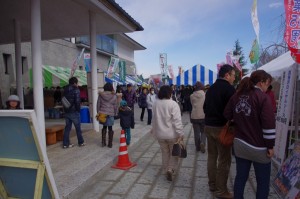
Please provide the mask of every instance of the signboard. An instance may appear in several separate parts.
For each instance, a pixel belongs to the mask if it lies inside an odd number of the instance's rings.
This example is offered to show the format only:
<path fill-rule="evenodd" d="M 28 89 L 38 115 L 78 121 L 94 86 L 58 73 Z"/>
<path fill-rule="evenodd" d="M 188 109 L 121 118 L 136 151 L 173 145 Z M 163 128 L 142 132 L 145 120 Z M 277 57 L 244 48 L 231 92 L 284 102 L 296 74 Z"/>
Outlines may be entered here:
<path fill-rule="evenodd" d="M 161 74 L 163 79 L 167 77 L 167 54 L 165 53 L 160 53 L 159 56 L 159 62 L 161 69 Z"/>
<path fill-rule="evenodd" d="M 281 86 L 279 95 L 279 99 L 277 111 L 276 122 L 276 135 L 274 151 L 274 156 L 273 158 L 275 162 L 276 163 L 280 165 L 282 164 L 285 158 L 285 154 L 288 135 L 288 131 L 291 118 L 292 114 L 292 110 L 294 91 L 296 76 L 296 69 L 295 65 L 293 65 L 284 71 L 281 77 Z"/>
<path fill-rule="evenodd" d="M 294 148 L 290 156 L 285 160 L 273 181 L 273 186 L 275 190 L 281 197 L 281 198 L 290 199 L 296 199 L 300 198 L 300 141 L 299 141 L 295 143 Z"/>
<path fill-rule="evenodd" d="M 49 162 L 46 151 L 46 147 L 38 125 L 36 116 L 33 110 L 5 110 L 0 112 L 0 127 L 1 125 L 0 138 L 0 198 L 41 198 L 46 199 L 59 198 L 59 197 Z"/>

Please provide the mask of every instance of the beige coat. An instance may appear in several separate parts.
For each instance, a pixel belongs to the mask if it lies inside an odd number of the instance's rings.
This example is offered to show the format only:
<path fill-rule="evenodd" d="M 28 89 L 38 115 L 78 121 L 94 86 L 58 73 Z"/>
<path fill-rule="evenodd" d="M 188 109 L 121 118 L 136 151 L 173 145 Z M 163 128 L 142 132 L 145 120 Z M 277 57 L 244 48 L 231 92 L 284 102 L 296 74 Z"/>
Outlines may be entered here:
<path fill-rule="evenodd" d="M 192 119 L 203 119 L 205 118 L 204 109 L 203 111 L 203 106 L 205 99 L 205 94 L 203 90 L 198 90 L 200 91 L 195 91 L 190 97 L 191 102 L 192 106 L 191 120 Z"/>

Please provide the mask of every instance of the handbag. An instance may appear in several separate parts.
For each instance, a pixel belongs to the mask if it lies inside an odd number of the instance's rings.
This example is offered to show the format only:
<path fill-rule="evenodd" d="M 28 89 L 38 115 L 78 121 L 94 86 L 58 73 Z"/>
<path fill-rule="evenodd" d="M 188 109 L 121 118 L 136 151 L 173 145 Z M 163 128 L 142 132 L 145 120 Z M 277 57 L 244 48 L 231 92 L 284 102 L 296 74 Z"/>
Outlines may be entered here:
<path fill-rule="evenodd" d="M 228 121 L 222 129 L 218 137 L 221 144 L 226 147 L 229 147 L 233 145 L 234 135 L 235 137 L 234 132 L 234 126 L 233 126 L 231 121 Z"/>
<path fill-rule="evenodd" d="M 101 124 L 104 124 L 106 122 L 107 116 L 106 114 L 102 113 L 97 113 L 96 118 Z"/>
<path fill-rule="evenodd" d="M 175 143 L 174 144 L 172 150 L 172 156 L 178 156 L 180 158 L 185 158 L 187 157 L 187 153 L 186 148 L 184 145 L 182 140 L 180 139 Z"/>

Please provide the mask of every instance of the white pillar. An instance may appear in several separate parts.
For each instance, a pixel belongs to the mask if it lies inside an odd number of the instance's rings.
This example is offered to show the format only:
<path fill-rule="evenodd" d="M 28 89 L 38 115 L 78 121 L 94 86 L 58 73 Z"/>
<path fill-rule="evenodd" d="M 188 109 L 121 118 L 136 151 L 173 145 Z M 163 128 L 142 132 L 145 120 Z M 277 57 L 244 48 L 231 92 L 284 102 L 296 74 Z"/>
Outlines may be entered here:
<path fill-rule="evenodd" d="M 89 13 L 90 24 L 89 22 L 90 30 L 90 41 L 91 61 L 91 69 L 92 95 L 92 110 L 91 112 L 93 120 L 93 128 L 97 133 L 99 130 L 99 124 L 95 117 L 97 110 L 96 105 L 97 107 L 98 90 L 97 71 L 97 61 L 96 42 L 96 29 L 95 12 L 94 14 L 91 10 Z"/>
<path fill-rule="evenodd" d="M 20 23 L 15 18 L 14 23 L 14 30 L 15 48 L 15 54 L 16 72 L 16 77 L 17 95 L 19 96 L 20 102 L 20 106 L 23 110 L 24 109 L 24 105 L 23 86 L 22 70 L 22 66 L 21 47 L 21 38 Z"/>
<path fill-rule="evenodd" d="M 44 107 L 43 88 L 42 67 L 41 44 L 41 17 L 40 0 L 31 0 L 31 45 L 32 57 L 33 79 L 34 104 L 34 106 L 38 123 L 40 128 L 40 132 L 41 136 L 43 139 L 44 143 L 43 143 L 46 148 L 45 135 L 45 126 Z"/>

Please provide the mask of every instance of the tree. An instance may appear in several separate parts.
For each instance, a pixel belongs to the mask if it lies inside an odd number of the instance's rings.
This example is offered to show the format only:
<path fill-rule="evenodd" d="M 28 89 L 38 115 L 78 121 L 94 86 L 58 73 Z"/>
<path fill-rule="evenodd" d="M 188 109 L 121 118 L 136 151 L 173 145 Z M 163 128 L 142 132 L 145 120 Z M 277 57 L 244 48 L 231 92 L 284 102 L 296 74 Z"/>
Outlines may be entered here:
<path fill-rule="evenodd" d="M 245 60 L 244 54 L 242 50 L 242 47 L 240 45 L 239 40 L 236 40 L 235 43 L 233 52 L 233 56 L 239 57 L 238 60 L 239 63 L 242 69 L 242 74 L 241 76 L 241 72 L 236 68 L 236 77 L 234 83 L 234 85 L 237 85 L 240 81 L 242 76 L 243 76 L 247 74 L 248 73 L 248 69 L 242 68 L 248 63 Z"/>

